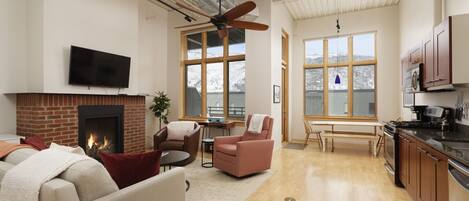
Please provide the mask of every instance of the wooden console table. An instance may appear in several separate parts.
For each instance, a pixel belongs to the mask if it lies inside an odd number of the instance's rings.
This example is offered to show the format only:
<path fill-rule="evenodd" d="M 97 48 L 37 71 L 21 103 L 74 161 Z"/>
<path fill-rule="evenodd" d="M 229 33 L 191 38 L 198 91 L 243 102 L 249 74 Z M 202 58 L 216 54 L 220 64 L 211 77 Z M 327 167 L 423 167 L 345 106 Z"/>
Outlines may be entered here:
<path fill-rule="evenodd" d="M 229 122 L 220 122 L 222 123 L 203 121 L 198 121 L 198 124 L 202 126 L 203 126 L 203 131 L 202 138 L 213 137 L 210 133 L 210 129 L 213 128 L 218 129 L 222 129 L 223 131 L 223 136 L 227 135 L 230 136 L 231 134 L 231 129 L 235 127 L 235 123 L 233 122 L 227 121 Z"/>
<path fill-rule="evenodd" d="M 321 134 L 323 145 L 323 151 L 326 151 L 326 147 L 327 139 L 331 139 L 332 143 L 332 153 L 334 150 L 334 138 L 362 139 L 369 140 L 370 145 L 372 141 L 372 152 L 374 156 L 377 156 L 377 147 L 381 139 L 381 137 L 377 135 L 377 129 L 384 125 L 379 122 L 359 122 L 337 121 L 310 121 L 310 124 L 318 126 L 331 126 L 331 130 L 324 132 Z M 348 133 L 338 132 L 334 130 L 334 126 L 353 126 L 370 127 L 374 127 L 374 132 L 370 133 L 354 133 L 352 132 Z"/>

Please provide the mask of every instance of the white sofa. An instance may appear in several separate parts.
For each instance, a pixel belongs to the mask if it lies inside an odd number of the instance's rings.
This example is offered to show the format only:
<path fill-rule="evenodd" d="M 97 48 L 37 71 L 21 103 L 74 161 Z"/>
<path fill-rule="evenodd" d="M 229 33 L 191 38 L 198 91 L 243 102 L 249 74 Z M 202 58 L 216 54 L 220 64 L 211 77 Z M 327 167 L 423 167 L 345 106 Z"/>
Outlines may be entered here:
<path fill-rule="evenodd" d="M 133 185 L 119 190 L 114 182 L 107 172 L 102 166 L 87 162 L 74 165 L 58 177 L 51 180 L 43 184 L 40 190 L 40 201 L 111 201 L 150 201 L 154 200 L 163 201 L 185 201 L 185 176 L 183 168 L 175 168 Z M 33 154 L 37 152 L 36 150 L 23 148 L 17 150 L 0 160 L 0 182 L 7 171 Z"/>

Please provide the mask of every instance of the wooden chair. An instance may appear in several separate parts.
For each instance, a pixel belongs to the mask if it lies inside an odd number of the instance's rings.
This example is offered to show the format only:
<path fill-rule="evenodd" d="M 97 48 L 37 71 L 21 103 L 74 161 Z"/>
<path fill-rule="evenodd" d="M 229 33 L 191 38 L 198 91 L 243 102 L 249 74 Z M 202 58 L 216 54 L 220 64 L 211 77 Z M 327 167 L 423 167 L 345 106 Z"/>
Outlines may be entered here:
<path fill-rule="evenodd" d="M 380 129 L 381 132 L 378 132 L 377 135 L 379 136 L 378 141 L 376 147 L 377 145 L 377 155 L 376 153 L 377 157 L 380 153 L 381 147 L 385 146 L 384 145 L 384 136 L 383 129 L 381 126 Z"/>
<path fill-rule="evenodd" d="M 308 120 L 304 120 L 305 133 L 306 135 L 304 144 L 305 146 L 307 145 L 309 140 L 313 139 L 318 141 L 319 149 L 321 150 L 323 146 L 321 136 L 322 131 L 317 130 L 313 130 L 311 126 L 311 125 Z M 310 139 L 311 135 L 316 135 L 316 138 L 311 138 Z"/>

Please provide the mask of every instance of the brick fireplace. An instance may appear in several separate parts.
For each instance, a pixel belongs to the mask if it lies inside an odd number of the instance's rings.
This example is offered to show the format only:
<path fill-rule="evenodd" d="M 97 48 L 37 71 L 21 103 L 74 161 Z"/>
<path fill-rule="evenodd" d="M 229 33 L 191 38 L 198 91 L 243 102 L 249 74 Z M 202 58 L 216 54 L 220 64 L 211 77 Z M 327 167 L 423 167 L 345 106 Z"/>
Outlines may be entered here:
<path fill-rule="evenodd" d="M 123 149 L 124 153 L 135 152 L 143 152 L 145 148 L 145 96 L 89 95 L 61 94 L 29 94 L 17 94 L 17 134 L 22 136 L 37 135 L 43 137 L 47 143 L 53 142 L 64 145 L 73 146 L 79 145 L 79 108 L 93 106 L 123 107 L 122 129 Z"/>

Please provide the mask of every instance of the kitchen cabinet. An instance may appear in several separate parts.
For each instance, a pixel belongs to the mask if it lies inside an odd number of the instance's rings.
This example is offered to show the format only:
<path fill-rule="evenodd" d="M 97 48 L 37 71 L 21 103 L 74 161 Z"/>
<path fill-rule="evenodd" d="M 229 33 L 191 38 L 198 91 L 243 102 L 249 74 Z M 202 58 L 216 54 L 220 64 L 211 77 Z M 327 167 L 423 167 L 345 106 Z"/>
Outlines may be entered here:
<path fill-rule="evenodd" d="M 417 195 L 417 201 L 436 201 L 436 167 L 439 160 L 420 147 L 417 147 L 418 161 L 417 178 L 418 182 Z"/>
<path fill-rule="evenodd" d="M 433 83 L 434 77 L 434 62 L 433 35 L 433 30 L 431 33 L 427 35 L 422 44 L 423 62 L 424 67 L 423 70 L 423 87 L 426 88 L 433 87 L 434 85 L 434 81 Z"/>
<path fill-rule="evenodd" d="M 413 200 L 417 200 L 417 189 L 418 185 L 417 184 L 418 180 L 417 176 L 418 162 L 417 143 L 414 141 L 410 140 L 409 142 L 408 151 L 409 155 L 408 170 L 408 178 L 407 182 L 406 189 L 408 193 L 412 198 Z"/>
<path fill-rule="evenodd" d="M 400 134 L 399 139 L 399 179 L 408 193 L 414 201 L 448 201 L 448 175 L 447 171 L 448 161 L 447 157 L 436 150 L 410 136 Z"/>
<path fill-rule="evenodd" d="M 443 22 L 436 26 L 420 41 L 421 45 L 420 50 L 414 47 L 400 58 L 409 57 L 411 65 L 412 64 L 421 60 L 424 65 L 421 79 L 423 79 L 422 86 L 428 91 L 454 89 L 455 86 L 469 87 L 469 67 L 469 59 L 467 59 L 467 53 L 469 50 L 469 40 L 466 39 L 469 34 L 469 14 L 465 14 L 463 15 L 456 15 L 446 18 Z"/>
<path fill-rule="evenodd" d="M 434 86 L 448 85 L 452 83 L 452 78 L 451 73 L 452 69 L 451 60 L 452 56 L 451 53 L 451 36 L 450 38 L 451 17 L 449 17 L 440 24 L 434 28 L 434 52 L 433 79 L 432 81 Z"/>

